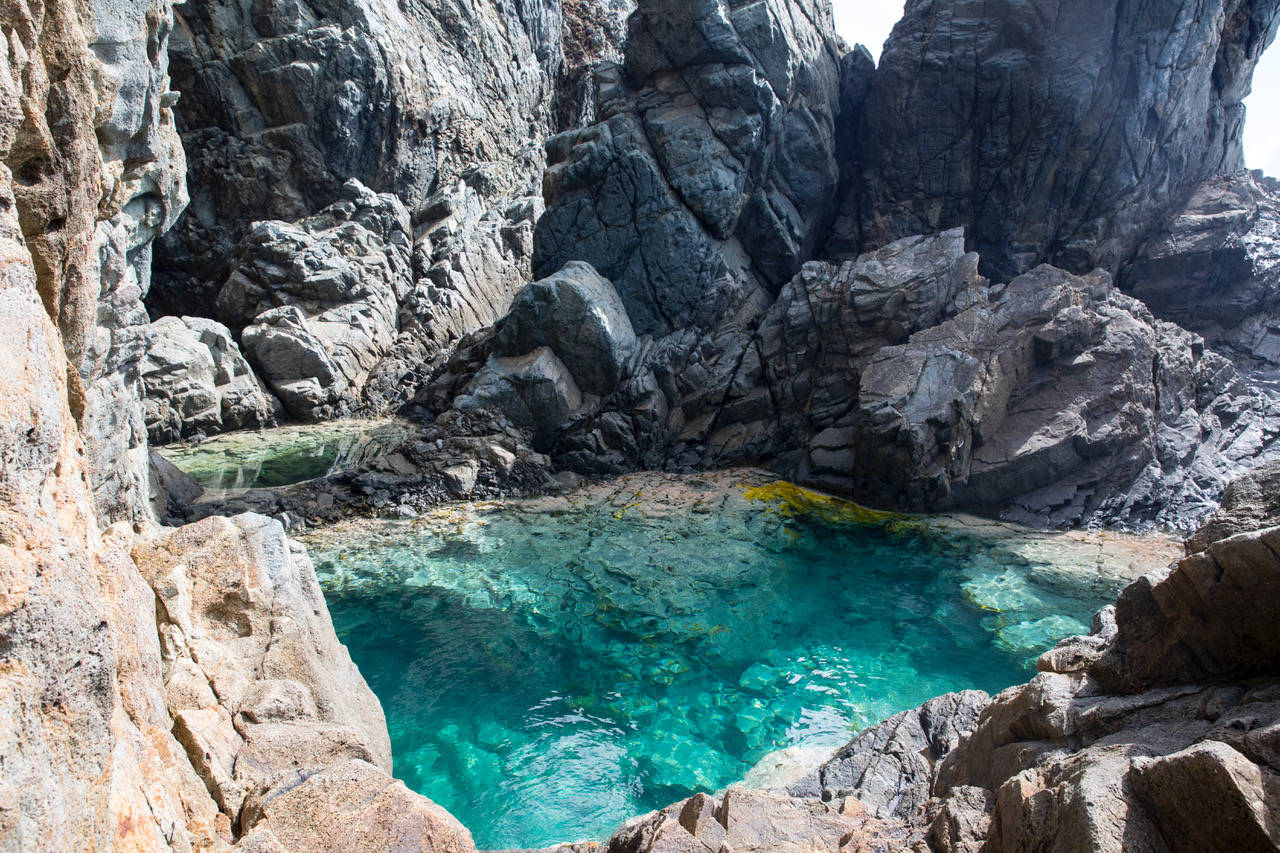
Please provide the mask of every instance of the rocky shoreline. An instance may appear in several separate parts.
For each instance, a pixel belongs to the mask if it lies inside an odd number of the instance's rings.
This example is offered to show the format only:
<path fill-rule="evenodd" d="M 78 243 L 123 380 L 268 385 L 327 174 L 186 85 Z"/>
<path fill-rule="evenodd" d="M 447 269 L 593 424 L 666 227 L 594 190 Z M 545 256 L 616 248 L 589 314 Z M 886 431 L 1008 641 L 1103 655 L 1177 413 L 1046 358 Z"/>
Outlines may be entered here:
<path fill-rule="evenodd" d="M 755 465 L 892 510 L 966 510 L 1049 526 L 1199 527 L 1178 563 L 1134 581 L 1084 636 L 1044 653 L 1035 679 L 995 696 L 944 696 L 871 729 L 788 790 L 706 793 L 625 825 L 607 851 L 880 850 L 1280 850 L 1280 636 L 1273 616 L 1280 564 L 1276 490 L 1276 183 L 1244 169 L 1240 133 L 1254 66 L 1280 26 L 1277 0 L 1096 2 L 1084 12 L 1060 0 L 910 0 L 878 66 L 837 37 L 826 0 L 460 0 L 448 3 L 327 2 L 0 0 L 0 537 L 0 850 L 474 851 L 467 829 L 392 777 L 383 711 L 337 639 L 310 561 L 277 520 L 244 508 L 311 521 L 487 497 L 571 489 L 582 477 Z M 192 494 L 150 445 L 219 430 L 395 411 L 423 425 L 406 444 L 353 473 L 186 513 Z"/>

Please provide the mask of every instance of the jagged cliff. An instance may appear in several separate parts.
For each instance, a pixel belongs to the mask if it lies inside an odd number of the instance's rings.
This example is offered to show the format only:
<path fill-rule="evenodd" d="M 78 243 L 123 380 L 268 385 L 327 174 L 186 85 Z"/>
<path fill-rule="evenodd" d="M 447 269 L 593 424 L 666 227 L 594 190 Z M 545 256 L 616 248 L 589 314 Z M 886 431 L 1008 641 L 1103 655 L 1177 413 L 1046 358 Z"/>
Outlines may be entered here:
<path fill-rule="evenodd" d="M 1275 187 L 1239 170 L 1240 99 L 1279 19 L 1273 0 L 1195 4 L 910 2 L 878 68 L 836 38 L 823 0 L 650 0 L 601 2 L 243 3 L 129 4 L 4 0 L 0 109 L 0 358 L 0 589 L 0 848 L 15 849 L 472 850 L 465 828 L 393 779 L 382 711 L 336 639 L 309 561 L 276 521 L 255 514 L 159 528 L 175 509 L 148 457 L 148 440 L 408 405 L 428 426 L 396 454 L 349 478 L 270 497 L 264 509 L 314 512 L 320 492 L 342 511 L 552 485 L 553 475 L 757 461 L 825 487 L 908 508 L 970 507 L 1039 522 L 1192 525 L 1215 507 L 1227 481 L 1274 454 L 1280 407 L 1257 379 L 1275 367 Z M 998 696 L 940 700 L 861 737 L 793 791 L 703 797 L 628 826 L 613 850 L 838 848 L 1039 849 L 1072 837 L 1085 849 L 1275 849 L 1275 800 L 1274 471 L 1238 482 L 1185 561 L 1128 589 L 1094 634 L 1048 652 L 1037 680 Z"/>

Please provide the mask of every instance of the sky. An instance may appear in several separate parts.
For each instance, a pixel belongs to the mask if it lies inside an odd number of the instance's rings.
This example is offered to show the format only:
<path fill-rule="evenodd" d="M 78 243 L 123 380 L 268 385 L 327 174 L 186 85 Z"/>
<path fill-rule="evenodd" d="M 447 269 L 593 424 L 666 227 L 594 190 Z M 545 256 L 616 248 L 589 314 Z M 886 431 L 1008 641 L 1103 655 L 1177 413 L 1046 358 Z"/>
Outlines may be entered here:
<path fill-rule="evenodd" d="M 1262 170 L 1271 176 L 1280 177 L 1280 96 L 1280 42 L 1266 53 L 1256 69 L 1253 82 L 1253 92 L 1246 101 L 1246 122 L 1244 143 L 1246 167 Z M 850 44 L 863 43 L 878 60 L 883 43 L 903 11 L 899 0 L 833 0 L 837 30 Z"/>

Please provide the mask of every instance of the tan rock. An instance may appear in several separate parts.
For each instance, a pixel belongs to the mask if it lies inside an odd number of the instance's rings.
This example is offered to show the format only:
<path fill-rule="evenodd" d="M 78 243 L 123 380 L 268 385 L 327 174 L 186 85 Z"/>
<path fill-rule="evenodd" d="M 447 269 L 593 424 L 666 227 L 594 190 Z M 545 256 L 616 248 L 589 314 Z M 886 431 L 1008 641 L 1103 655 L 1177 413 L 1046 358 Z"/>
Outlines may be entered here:
<path fill-rule="evenodd" d="M 431 853 L 468 853 L 475 850 L 470 833 L 447 812 L 429 800 L 409 791 L 405 786 L 366 761 L 350 760 L 315 772 L 285 774 L 270 789 L 247 800 L 241 824 L 255 834 L 267 830 L 288 850 L 312 853 L 352 853 L 356 851 L 410 850 Z"/>

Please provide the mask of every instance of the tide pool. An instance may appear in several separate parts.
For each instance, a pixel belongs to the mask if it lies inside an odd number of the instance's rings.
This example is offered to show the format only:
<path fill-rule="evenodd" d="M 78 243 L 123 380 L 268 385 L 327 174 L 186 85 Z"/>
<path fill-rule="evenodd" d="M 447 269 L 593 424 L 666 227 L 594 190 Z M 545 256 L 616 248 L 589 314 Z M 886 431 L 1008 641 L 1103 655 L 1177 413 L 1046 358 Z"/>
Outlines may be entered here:
<path fill-rule="evenodd" d="M 156 448 L 159 452 L 215 496 L 246 489 L 278 487 L 327 476 L 357 467 L 392 451 L 412 433 L 412 426 L 403 420 L 335 420 L 322 424 L 289 426 L 260 431 L 245 431 L 222 434 L 197 443 L 182 443 Z"/>
<path fill-rule="evenodd" d="M 749 476 L 717 478 L 638 479 L 571 498 L 450 507 L 414 523 L 355 522 L 306 536 L 339 634 L 385 708 L 398 778 L 444 806 L 470 827 L 480 848 L 529 847 L 607 836 L 624 819 L 739 780 L 770 752 L 791 746 L 836 748 L 860 729 L 941 693 L 970 687 L 996 692 L 1033 674 L 1035 656 L 1061 637 L 1087 631 L 1091 615 L 1150 560 L 1094 542 L 1026 533 L 1009 528 L 878 514 Z"/>

